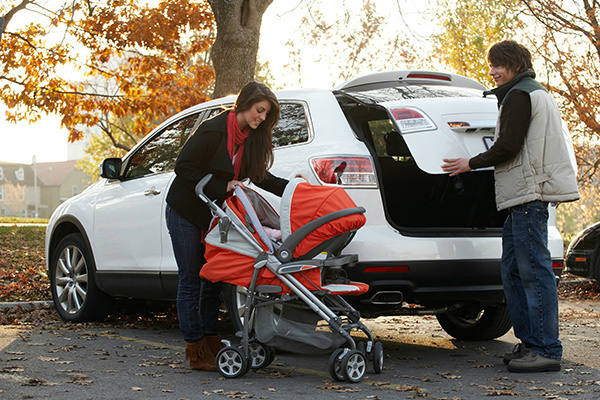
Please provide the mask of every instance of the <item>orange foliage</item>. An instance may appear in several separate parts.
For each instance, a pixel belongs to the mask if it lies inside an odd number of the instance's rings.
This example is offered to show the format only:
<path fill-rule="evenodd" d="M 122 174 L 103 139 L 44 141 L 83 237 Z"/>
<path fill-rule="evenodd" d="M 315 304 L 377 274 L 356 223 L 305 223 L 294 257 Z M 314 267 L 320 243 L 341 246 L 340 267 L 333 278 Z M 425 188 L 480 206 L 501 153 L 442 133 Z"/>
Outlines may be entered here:
<path fill-rule="evenodd" d="M 80 139 L 87 128 L 97 126 L 111 137 L 110 124 L 102 123 L 117 118 L 130 117 L 133 122 L 130 134 L 138 138 L 149 132 L 159 121 L 172 114 L 193 105 L 207 100 L 214 81 L 214 71 L 208 60 L 208 52 L 214 39 L 215 27 L 212 11 L 206 1 L 164 0 L 154 6 L 144 6 L 133 0 L 108 0 L 88 8 L 89 3 L 73 0 L 60 10 L 41 10 L 32 2 L 26 9 L 45 13 L 49 23 L 32 23 L 13 29 L 14 21 L 9 19 L 1 38 L 0 55 L 0 100 L 8 106 L 7 118 L 11 121 L 24 120 L 34 121 L 47 112 L 60 114 L 62 125 L 69 130 L 71 142 Z M 0 6 L 0 15 L 8 15 L 12 9 Z M 76 71 L 64 72 L 75 65 Z M 22 0 L 13 2 L 14 9 Z"/>

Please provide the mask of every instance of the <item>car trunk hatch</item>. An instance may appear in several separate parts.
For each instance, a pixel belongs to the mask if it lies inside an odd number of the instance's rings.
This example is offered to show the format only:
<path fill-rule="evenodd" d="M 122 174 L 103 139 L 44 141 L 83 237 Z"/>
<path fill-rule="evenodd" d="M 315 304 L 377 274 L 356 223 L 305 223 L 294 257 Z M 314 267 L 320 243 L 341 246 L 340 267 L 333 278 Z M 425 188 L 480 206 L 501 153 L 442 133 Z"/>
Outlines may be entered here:
<path fill-rule="evenodd" d="M 350 124 L 360 139 L 364 141 L 372 155 L 377 169 L 378 179 L 388 221 L 405 234 L 422 235 L 499 235 L 506 215 L 497 211 L 495 202 L 493 169 L 478 170 L 451 177 L 440 168 L 445 158 L 470 158 L 484 151 L 493 144 L 494 133 L 497 110 L 495 100 L 478 97 L 460 97 L 449 99 L 429 98 L 394 101 L 367 101 L 345 94 L 338 94 L 338 100 Z"/>

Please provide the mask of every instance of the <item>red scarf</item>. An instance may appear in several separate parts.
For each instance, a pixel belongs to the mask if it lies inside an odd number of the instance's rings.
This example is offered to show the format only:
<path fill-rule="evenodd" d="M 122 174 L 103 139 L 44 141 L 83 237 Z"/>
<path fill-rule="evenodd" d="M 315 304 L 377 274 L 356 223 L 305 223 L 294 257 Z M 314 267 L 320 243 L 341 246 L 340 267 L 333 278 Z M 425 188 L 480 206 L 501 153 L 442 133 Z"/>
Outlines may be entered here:
<path fill-rule="evenodd" d="M 249 133 L 249 127 L 247 127 L 243 130 L 241 130 L 237 119 L 237 115 L 235 111 L 231 110 L 228 115 L 227 124 L 227 147 L 231 160 L 234 160 L 235 150 L 235 145 L 238 145 L 237 156 L 233 165 L 234 167 L 234 179 L 238 180 L 241 168 L 244 151 L 245 141 Z"/>

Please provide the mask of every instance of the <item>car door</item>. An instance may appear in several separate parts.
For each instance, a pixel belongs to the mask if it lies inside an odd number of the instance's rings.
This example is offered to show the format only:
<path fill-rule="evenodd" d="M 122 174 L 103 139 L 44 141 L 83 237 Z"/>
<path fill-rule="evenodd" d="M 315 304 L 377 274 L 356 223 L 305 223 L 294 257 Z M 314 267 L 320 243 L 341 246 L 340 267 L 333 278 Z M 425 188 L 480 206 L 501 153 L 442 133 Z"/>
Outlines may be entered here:
<path fill-rule="evenodd" d="M 93 240 L 95 244 L 94 250 L 97 266 L 105 273 L 111 271 L 121 274 L 134 273 L 141 279 L 146 275 L 152 279 L 159 274 L 163 249 L 163 241 L 166 230 L 164 211 L 166 194 L 169 184 L 173 177 L 173 171 L 176 158 L 187 137 L 195 128 L 199 113 L 195 112 L 182 117 L 171 123 L 154 135 L 124 160 L 122 178 L 105 182 L 105 187 L 97 198 L 95 207 Z"/>

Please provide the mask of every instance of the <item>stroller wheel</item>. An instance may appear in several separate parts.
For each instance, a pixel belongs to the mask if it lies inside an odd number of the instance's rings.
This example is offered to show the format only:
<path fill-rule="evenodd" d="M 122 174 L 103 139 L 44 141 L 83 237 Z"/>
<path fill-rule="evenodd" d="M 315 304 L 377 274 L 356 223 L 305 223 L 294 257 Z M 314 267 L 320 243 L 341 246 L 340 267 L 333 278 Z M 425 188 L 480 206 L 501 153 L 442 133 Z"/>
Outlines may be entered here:
<path fill-rule="evenodd" d="M 341 362 L 343 357 L 348 349 L 343 348 L 339 348 L 334 351 L 331 355 L 328 362 L 329 372 L 332 378 L 337 381 L 343 381 L 346 379 L 341 366 Z"/>
<path fill-rule="evenodd" d="M 267 367 L 274 359 L 274 351 L 267 346 L 257 341 L 252 341 L 249 345 L 250 366 L 253 369 L 259 369 Z"/>
<path fill-rule="evenodd" d="M 218 353 L 216 358 L 217 368 L 218 372 L 225 378 L 236 378 L 242 376 L 247 372 L 249 365 L 249 360 L 245 357 L 240 349 L 230 346 L 228 346 L 221 349 Z"/>
<path fill-rule="evenodd" d="M 341 368 L 343 372 L 345 379 L 353 383 L 359 382 L 365 374 L 366 370 L 366 358 L 363 353 L 357 350 L 350 350 L 342 359 L 341 364 Z"/>
<path fill-rule="evenodd" d="M 356 346 L 356 350 L 361 352 L 363 355 L 367 356 L 366 347 L 366 342 L 362 341 L 358 342 L 357 342 Z"/>
<path fill-rule="evenodd" d="M 372 354 L 373 358 L 373 365 L 374 371 L 377 375 L 381 373 L 383 369 L 384 359 L 383 347 L 381 342 L 377 341 L 376 341 L 373 346 Z"/>

